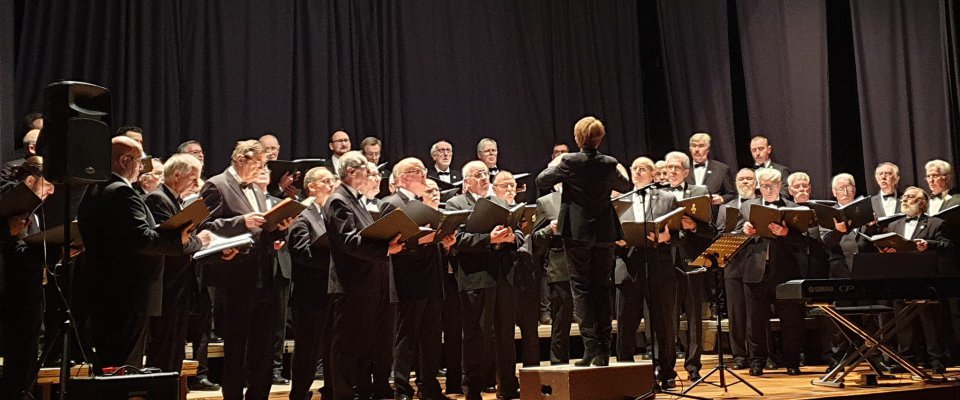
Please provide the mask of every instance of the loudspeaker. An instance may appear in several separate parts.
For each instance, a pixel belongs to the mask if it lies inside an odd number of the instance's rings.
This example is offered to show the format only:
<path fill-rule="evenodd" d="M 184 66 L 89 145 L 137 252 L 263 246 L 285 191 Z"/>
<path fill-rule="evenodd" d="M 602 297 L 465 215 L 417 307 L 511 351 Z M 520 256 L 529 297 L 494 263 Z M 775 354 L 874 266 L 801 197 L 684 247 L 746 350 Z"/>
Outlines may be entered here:
<path fill-rule="evenodd" d="M 106 181 L 110 176 L 111 134 L 110 123 L 111 101 L 110 92 L 105 88 L 85 82 L 61 81 L 48 85 L 44 92 L 45 103 L 44 116 L 44 127 L 39 136 L 37 145 L 39 154 L 44 157 L 44 176 L 52 182 L 81 184 Z"/>
<path fill-rule="evenodd" d="M 179 400 L 179 374 L 175 372 L 113 376 L 97 376 L 85 378 L 71 378 L 69 384 L 69 393 L 71 399 L 94 400 L 105 400 L 109 399 L 124 400 L 138 399 L 151 400 Z"/>

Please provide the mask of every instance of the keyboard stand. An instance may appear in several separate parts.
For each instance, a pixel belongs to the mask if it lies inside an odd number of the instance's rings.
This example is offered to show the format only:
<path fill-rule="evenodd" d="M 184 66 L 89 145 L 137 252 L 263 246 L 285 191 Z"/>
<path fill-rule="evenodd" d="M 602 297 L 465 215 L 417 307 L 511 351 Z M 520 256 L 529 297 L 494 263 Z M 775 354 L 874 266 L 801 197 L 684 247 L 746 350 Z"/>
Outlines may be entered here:
<path fill-rule="evenodd" d="M 838 311 L 833 304 L 813 303 L 807 305 L 819 309 L 836 323 L 847 329 L 863 339 L 863 343 L 855 349 L 851 349 L 837 365 L 825 375 L 812 381 L 812 385 L 844 388 L 844 378 L 876 352 L 879 351 L 906 369 L 915 379 L 933 383 L 942 383 L 948 381 L 944 378 L 934 378 L 893 351 L 881 341 L 883 337 L 888 337 L 898 326 L 902 326 L 910 321 L 917 315 L 918 305 L 931 302 L 926 300 L 907 301 L 905 307 L 898 312 L 895 312 L 892 320 L 882 325 L 876 333 L 871 335 Z M 884 375 L 873 364 L 868 362 L 871 368 L 880 376 Z"/>

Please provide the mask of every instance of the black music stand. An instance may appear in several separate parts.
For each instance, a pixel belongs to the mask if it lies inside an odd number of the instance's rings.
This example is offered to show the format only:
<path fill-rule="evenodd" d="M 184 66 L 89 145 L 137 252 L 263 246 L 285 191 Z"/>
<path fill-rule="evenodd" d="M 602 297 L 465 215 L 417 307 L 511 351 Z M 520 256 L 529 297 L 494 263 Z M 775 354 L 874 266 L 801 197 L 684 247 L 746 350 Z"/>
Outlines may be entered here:
<path fill-rule="evenodd" d="M 742 382 L 760 396 L 764 395 L 761 391 L 740 376 L 725 364 L 722 342 L 722 314 L 724 302 L 723 297 L 723 290 L 724 284 L 722 267 L 738 252 L 744 247 L 751 237 L 744 235 L 727 234 L 720 237 L 712 244 L 696 259 L 689 265 L 715 270 L 716 290 L 712 301 L 717 307 L 716 319 L 717 327 L 717 342 L 718 364 L 681 393 L 686 394 L 702 383 L 708 384 L 722 389 L 727 393 L 728 387 Z M 706 381 L 711 375 L 718 372 L 719 384 Z M 724 373 L 729 373 L 736 381 L 728 384 Z"/>

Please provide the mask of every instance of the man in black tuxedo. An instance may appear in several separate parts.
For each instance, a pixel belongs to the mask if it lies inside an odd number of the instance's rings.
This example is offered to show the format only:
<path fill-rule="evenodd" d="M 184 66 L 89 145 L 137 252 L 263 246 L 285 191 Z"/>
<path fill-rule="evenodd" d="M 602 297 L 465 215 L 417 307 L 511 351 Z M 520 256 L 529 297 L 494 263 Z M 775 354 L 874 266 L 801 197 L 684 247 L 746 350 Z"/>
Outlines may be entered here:
<path fill-rule="evenodd" d="M 87 290 L 93 346 L 97 349 L 97 367 L 131 365 L 139 367 L 143 365 L 144 346 L 149 318 L 160 316 L 164 256 L 177 256 L 192 253 L 208 243 L 211 237 L 209 232 L 202 232 L 196 236 L 189 235 L 190 226 L 174 231 L 158 231 L 153 217 L 146 205 L 130 184 L 137 179 L 141 167 L 142 147 L 130 137 L 118 136 L 111 139 L 111 175 L 107 181 L 88 187 L 79 205 L 77 217 L 85 248 L 85 273 L 90 286 Z"/>
<path fill-rule="evenodd" d="M 783 180 L 790 175 L 789 167 L 772 161 L 771 156 L 773 149 L 767 137 L 760 135 L 756 135 L 751 139 L 750 146 L 750 151 L 754 160 L 753 169 L 766 168 L 773 168 L 780 172 Z M 782 185 L 783 189 L 780 195 L 788 196 L 786 185 Z"/>
<path fill-rule="evenodd" d="M 950 163 L 939 159 L 926 162 L 925 167 L 925 177 L 930 193 L 930 200 L 927 210 L 927 215 L 935 215 L 939 212 L 960 204 L 960 196 L 950 194 L 954 178 L 953 169 Z M 950 354 L 960 355 L 960 299 L 954 297 L 941 301 L 942 320 L 948 323 L 947 335 Z M 941 256 L 941 274 L 960 275 L 960 255 L 955 251 L 947 252 Z M 960 243 L 960 233 L 955 229 L 948 229 L 944 232 L 952 243 Z"/>
<path fill-rule="evenodd" d="M 428 178 L 438 182 L 439 187 L 443 188 L 458 182 L 462 181 L 463 178 L 460 172 L 451 167 L 453 152 L 452 146 L 448 141 L 441 140 L 431 145 L 430 154 L 434 161 L 434 165 L 428 169 Z M 442 194 L 441 201 L 446 201 L 458 194 L 458 190 L 445 190 Z"/>
<path fill-rule="evenodd" d="M 462 311 L 463 349 L 463 369 L 462 384 L 466 398 L 470 400 L 480 399 L 482 390 L 487 386 L 490 371 L 495 371 L 498 388 L 498 396 L 505 398 L 518 398 L 519 383 L 515 374 L 516 356 L 513 341 L 515 319 L 516 289 L 514 285 L 515 264 L 514 250 L 522 245 L 522 235 L 509 227 L 499 226 L 487 233 L 458 232 L 455 248 L 458 263 L 456 272 Z M 485 197 L 490 190 L 489 171 L 482 161 L 470 161 L 463 168 L 465 193 L 451 198 L 446 204 L 446 210 L 472 210 L 479 199 Z M 492 198 L 495 203 L 506 206 L 500 199 Z"/>
<path fill-rule="evenodd" d="M 791 230 L 785 224 L 769 223 L 768 227 L 777 239 L 757 236 L 757 230 L 750 221 L 750 208 L 755 204 L 779 208 L 797 206 L 794 202 L 783 199 L 780 195 L 782 187 L 780 171 L 772 168 L 760 168 L 756 172 L 762 197 L 745 202 L 741 207 L 741 216 L 736 232 L 753 237 L 738 254 L 743 270 L 744 293 L 747 299 L 747 344 L 750 361 L 750 374 L 756 376 L 763 374 L 764 363 L 768 356 L 769 321 L 773 304 L 781 322 L 781 329 L 783 362 L 789 375 L 800 375 L 799 362 L 803 331 L 803 305 L 793 302 L 777 302 L 775 294 L 776 286 L 789 280 L 799 278 L 800 274 L 795 253 L 800 245 L 802 233 Z"/>
<path fill-rule="evenodd" d="M 610 201 L 611 191 L 628 192 L 632 186 L 627 178 L 618 171 L 616 159 L 599 153 L 597 149 L 605 135 L 605 130 L 601 122 L 593 117 L 585 117 L 575 124 L 574 135 L 581 152 L 567 154 L 554 160 L 548 168 L 539 174 L 536 181 L 539 188 L 548 188 L 560 182 L 564 184 L 558 226 L 571 268 L 571 279 L 575 309 L 578 316 L 585 348 L 585 356 L 577 365 L 608 365 L 610 353 L 611 324 L 610 311 L 611 266 L 614 258 L 614 243 L 622 238 L 622 231 L 617 214 Z"/>
<path fill-rule="evenodd" d="M 945 365 L 947 350 L 940 317 L 940 304 L 921 304 L 918 314 L 919 318 L 904 326 L 897 329 L 898 353 L 909 361 L 928 361 L 934 374 L 943 374 L 946 370 Z M 951 243 L 945 233 L 944 221 L 940 218 L 927 216 L 925 212 L 929 202 L 929 195 L 920 188 L 911 186 L 906 189 L 901 197 L 900 208 L 907 217 L 890 223 L 888 230 L 916 243 L 916 251 L 921 252 L 934 251 L 942 256 L 951 248 Z M 922 354 L 920 346 L 921 341 L 919 337 L 922 333 L 927 355 Z M 881 252 L 888 253 L 897 252 L 892 248 L 882 248 Z M 904 306 L 901 301 L 896 303 L 898 310 Z"/>
<path fill-rule="evenodd" d="M 296 198 L 298 190 L 293 184 L 295 180 L 299 177 L 300 171 L 292 173 L 288 172 L 281 176 L 278 182 L 270 182 L 266 191 L 269 195 L 279 198 L 287 197 Z M 267 161 L 275 161 L 280 159 L 279 157 L 281 146 L 277 137 L 268 133 L 261 136 L 258 140 L 264 148 Z"/>
<path fill-rule="evenodd" d="M 288 245 L 292 256 L 292 290 L 290 299 L 293 327 L 296 334 L 296 345 L 292 359 L 291 373 L 292 383 L 290 399 L 301 399 L 308 398 L 318 361 L 323 360 L 323 373 L 325 377 L 331 377 L 329 360 L 330 342 L 330 303 L 328 294 L 330 254 L 323 206 L 339 182 L 331 171 L 323 167 L 317 167 L 307 171 L 304 177 L 304 188 L 307 195 L 315 198 L 312 205 L 301 213 L 290 229 Z M 329 398 L 330 385 L 326 385 L 320 389 L 323 398 Z"/>
<path fill-rule="evenodd" d="M 254 236 L 254 245 L 227 262 L 214 262 L 205 267 L 205 276 L 216 289 L 216 296 L 222 310 L 215 318 L 224 341 L 223 378 L 222 383 L 224 399 L 239 399 L 244 397 L 243 386 L 247 384 L 246 398 L 267 398 L 272 382 L 272 367 L 274 355 L 275 317 L 284 313 L 278 287 L 285 283 L 276 280 L 278 266 L 274 263 L 274 251 L 283 245 L 287 228 L 294 222 L 292 217 L 280 222 L 276 230 L 271 232 L 261 228 L 265 221 L 263 214 L 268 208 L 264 194 L 255 183 L 266 161 L 265 150 L 257 140 L 245 140 L 237 143 L 231 156 L 231 166 L 222 173 L 208 179 L 200 190 L 200 194 L 211 215 L 201 226 L 221 236 L 228 237 L 249 233 Z"/>
<path fill-rule="evenodd" d="M 9 217 L 0 223 L 0 329 L 0 346 L 4 351 L 4 368 L 0 380 L 0 399 L 22 399 L 21 393 L 31 384 L 29 380 L 37 366 L 37 355 L 44 304 L 42 282 L 44 275 L 44 246 L 31 246 L 22 241 L 23 237 L 40 232 L 39 219 L 35 213 Z M 18 165 L 7 170 L 0 176 L 0 193 L 5 193 L 22 183 L 31 189 L 42 200 L 53 194 L 54 186 L 42 177 L 42 157 L 30 156 Z M 53 335 L 56 330 L 56 326 L 47 326 L 47 335 Z M 50 256 L 54 258 L 60 248 L 56 249 Z"/>
<path fill-rule="evenodd" d="M 876 167 L 875 172 L 875 178 L 880 190 L 881 191 L 871 197 L 871 202 L 874 212 L 875 218 L 881 218 L 899 213 L 901 212 L 901 203 L 898 191 L 898 184 L 900 180 L 899 168 L 896 164 L 889 162 L 883 162 Z"/>
<path fill-rule="evenodd" d="M 453 244 L 456 238 L 452 234 L 443 239 L 443 244 L 433 242 L 436 235 L 432 233 L 415 239 L 411 238 L 406 242 L 404 251 L 391 256 L 394 280 L 397 294 L 396 338 L 393 348 L 393 375 L 396 388 L 395 399 L 412 399 L 416 393 L 410 384 L 410 373 L 415 365 L 419 365 L 418 372 L 418 390 L 422 399 L 444 399 L 440 385 L 436 378 L 439 370 L 441 354 L 441 313 L 444 295 L 442 278 L 446 271 L 441 264 L 441 252 L 446 252 Z M 426 169 L 421 161 L 415 158 L 406 158 L 397 163 L 393 169 L 397 192 L 383 199 L 383 212 L 388 213 L 396 209 L 403 209 L 407 204 L 423 195 L 426 190 Z"/>
<path fill-rule="evenodd" d="M 746 302 L 743 279 L 743 267 L 738 256 L 729 261 L 723 271 L 724 277 L 724 290 L 726 297 L 726 308 L 730 329 L 729 340 L 734 369 L 743 369 L 747 367 L 746 327 L 747 323 Z M 738 196 L 723 205 L 719 210 L 715 226 L 723 233 L 730 233 L 735 229 L 741 205 L 755 197 L 756 193 L 756 175 L 754 170 L 750 168 L 743 168 L 736 174 L 736 185 Z M 731 228 L 727 228 L 727 208 L 737 209 L 737 217 L 731 221 Z"/>
<path fill-rule="evenodd" d="M 675 387 L 677 304 L 676 300 L 678 275 L 674 268 L 674 256 L 678 232 L 665 229 L 661 232 L 648 232 L 646 239 L 651 247 L 623 247 L 619 249 L 614 272 L 614 283 L 617 289 L 617 303 L 616 314 L 618 323 L 617 350 L 618 361 L 633 362 L 636 351 L 636 333 L 639 327 L 645 302 L 650 314 L 650 324 L 655 337 L 656 353 L 656 378 L 664 389 Z M 642 189 L 653 182 L 655 169 L 653 161 L 645 157 L 639 157 L 631 165 L 631 174 L 635 189 L 641 189 L 631 196 L 632 205 L 621 216 L 621 220 L 636 222 L 651 221 L 678 208 L 677 200 L 673 195 L 651 187 Z M 622 246 L 626 246 L 626 242 L 618 242 Z"/>
<path fill-rule="evenodd" d="M 335 399 L 369 398 L 373 390 L 369 372 L 376 351 L 384 340 L 390 341 L 392 330 L 388 327 L 381 329 L 380 323 L 389 311 L 389 298 L 391 283 L 389 256 L 402 250 L 403 244 L 399 242 L 399 236 L 390 241 L 368 239 L 360 235 L 361 230 L 375 221 L 360 201 L 363 190 L 367 189 L 369 170 L 366 159 L 358 152 L 347 152 L 341 157 L 338 169 L 342 184 L 332 193 L 323 210 L 330 245 L 331 261 L 328 292 L 332 301 L 332 337 L 330 358 L 331 380 L 331 393 Z"/>
<path fill-rule="evenodd" d="M 272 259 L 274 275 L 272 279 L 274 288 L 280 300 L 280 307 L 284 312 L 277 314 L 273 323 L 274 356 L 273 365 L 272 383 L 278 385 L 290 385 L 290 380 L 282 376 L 286 329 L 289 319 L 287 310 L 289 305 L 291 273 L 292 265 L 290 250 L 286 244 L 287 238 L 283 236 L 278 244 L 272 248 Z M 266 166 L 260 170 L 256 183 L 261 192 L 264 193 L 267 210 L 271 209 L 280 203 L 283 199 L 270 194 L 268 190 L 270 183 L 270 171 Z M 270 156 L 270 151 L 265 145 L 268 161 Z M 261 145 L 264 143 L 261 138 Z"/>
<path fill-rule="evenodd" d="M 551 328 L 550 361 L 552 365 L 569 363 L 570 333 L 573 316 L 572 290 L 570 283 L 570 270 L 557 227 L 557 221 L 560 210 L 562 185 L 557 185 L 557 190 L 541 197 L 537 200 L 536 225 L 531 236 L 533 251 L 533 264 L 535 268 L 542 268 L 545 272 L 544 279 L 548 285 Z"/>
<path fill-rule="evenodd" d="M 712 204 L 718 206 L 733 199 L 737 195 L 733 182 L 730 167 L 725 163 L 709 158 L 711 146 L 711 135 L 702 132 L 693 134 L 689 141 L 690 155 L 693 161 L 692 172 L 686 177 L 686 183 L 692 185 L 705 186 L 712 197 Z"/>
<path fill-rule="evenodd" d="M 678 295 L 677 300 L 686 317 L 688 328 L 686 335 L 681 335 L 681 341 L 684 342 L 686 353 L 684 361 L 684 368 L 689 374 L 690 382 L 700 379 L 699 371 L 702 366 L 701 360 L 702 352 L 702 319 L 704 307 L 704 295 L 706 288 L 706 278 L 704 273 L 685 275 L 681 272 L 689 269 L 688 264 L 694 260 L 710 245 L 717 235 L 717 231 L 712 222 L 698 221 L 684 214 L 681 229 L 677 238 L 675 264 L 677 273 L 681 275 L 678 280 Z M 701 196 L 710 195 L 706 187 L 689 185 L 686 181 L 690 173 L 689 157 L 684 153 L 675 150 L 665 156 L 665 168 L 670 188 L 662 190 L 667 194 L 671 194 L 678 200 Z"/>
<path fill-rule="evenodd" d="M 200 290 L 196 277 L 195 264 L 188 255 L 164 256 L 162 304 L 161 315 L 151 319 L 146 351 L 146 366 L 159 368 L 164 371 L 180 371 L 185 354 L 188 324 L 192 305 Z M 170 157 L 162 168 L 164 179 L 158 190 L 148 193 L 143 199 L 156 223 L 161 224 L 182 210 L 181 194 L 194 190 L 200 173 L 201 164 L 198 159 L 188 154 L 177 154 Z"/>
<path fill-rule="evenodd" d="M 960 204 L 960 196 L 955 196 L 950 193 L 953 183 L 953 178 L 952 167 L 947 161 L 936 159 L 927 162 L 925 165 L 925 177 L 930 193 L 930 203 L 926 212 L 929 215 L 934 215 L 941 211 Z"/>

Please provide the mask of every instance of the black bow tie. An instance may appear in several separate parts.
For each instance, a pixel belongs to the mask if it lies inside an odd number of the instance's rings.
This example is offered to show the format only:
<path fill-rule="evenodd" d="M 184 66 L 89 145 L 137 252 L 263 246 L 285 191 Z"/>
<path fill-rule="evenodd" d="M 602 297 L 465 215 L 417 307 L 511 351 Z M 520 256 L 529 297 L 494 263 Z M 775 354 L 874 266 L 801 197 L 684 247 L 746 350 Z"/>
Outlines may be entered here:
<path fill-rule="evenodd" d="M 933 199 L 944 199 L 946 194 L 945 192 L 942 192 L 938 194 L 931 194 L 930 197 L 931 201 Z"/>
<path fill-rule="evenodd" d="M 442 176 L 447 175 L 448 177 L 451 173 L 448 171 L 445 172 L 441 171 L 437 173 L 439 175 L 437 176 Z"/>
<path fill-rule="evenodd" d="M 251 182 L 241 182 L 240 184 L 240 188 L 243 189 L 252 189 L 253 187 L 253 183 Z"/>
<path fill-rule="evenodd" d="M 684 190 L 683 186 L 671 186 L 670 189 L 672 191 L 682 191 Z"/>
<path fill-rule="evenodd" d="M 781 207 L 785 206 L 785 204 L 782 200 L 778 200 L 773 202 L 768 202 L 764 201 L 764 205 L 769 206 L 774 206 Z"/>
<path fill-rule="evenodd" d="M 912 217 L 907 217 L 905 218 L 905 222 L 909 223 L 910 222 L 915 222 L 919 221 L 920 215 Z"/>
<path fill-rule="evenodd" d="M 752 168 L 755 170 L 762 168 L 766 167 L 765 166 L 761 164 L 762 165 L 754 165 Z"/>
<path fill-rule="evenodd" d="M 748 201 L 751 199 L 745 198 L 740 197 L 739 200 L 740 203 L 743 203 Z"/>
<path fill-rule="evenodd" d="M 891 193 L 893 194 L 882 194 L 882 200 L 885 200 L 890 198 L 895 199 L 896 199 L 896 193 Z"/>
<path fill-rule="evenodd" d="M 706 166 L 706 164 L 704 163 L 694 163 L 694 169 L 699 168 L 705 168 Z"/>

